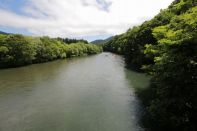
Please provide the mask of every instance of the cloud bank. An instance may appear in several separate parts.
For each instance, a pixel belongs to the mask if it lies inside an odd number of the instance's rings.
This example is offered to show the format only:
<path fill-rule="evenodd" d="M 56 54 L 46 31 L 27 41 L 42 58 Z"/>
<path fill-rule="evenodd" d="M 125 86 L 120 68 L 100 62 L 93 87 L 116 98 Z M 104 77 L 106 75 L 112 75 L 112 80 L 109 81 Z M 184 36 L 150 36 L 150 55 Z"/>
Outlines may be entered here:
<path fill-rule="evenodd" d="M 26 0 L 24 4 L 20 8 L 20 12 L 15 12 L 10 9 L 0 7 L 0 15 L 1 19 L 0 22 L 0 26 L 4 26 L 14 28 L 25 29 L 34 35 L 47 35 L 53 37 L 58 37 L 56 36 L 65 37 L 79 37 L 99 35 L 111 35 L 123 33 L 125 31 L 129 28 L 151 18 L 158 13 L 162 8 L 166 8 L 174 0 Z"/>

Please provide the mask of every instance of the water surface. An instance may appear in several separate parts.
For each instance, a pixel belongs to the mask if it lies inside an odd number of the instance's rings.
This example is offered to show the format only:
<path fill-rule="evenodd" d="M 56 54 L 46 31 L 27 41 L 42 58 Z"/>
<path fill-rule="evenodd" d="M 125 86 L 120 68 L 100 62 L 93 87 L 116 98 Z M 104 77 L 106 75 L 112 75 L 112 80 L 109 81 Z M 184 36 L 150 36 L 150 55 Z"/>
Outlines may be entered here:
<path fill-rule="evenodd" d="M 138 124 L 138 115 L 140 111 L 139 102 L 133 90 L 133 87 L 138 87 L 142 88 L 148 85 L 148 79 L 145 75 L 130 71 L 124 68 L 125 66 L 123 58 L 120 56 L 109 53 L 102 53 L 102 54 L 91 56 L 90 57 L 76 58 L 69 60 L 62 60 L 50 62 L 49 63 L 37 64 L 19 68 L 12 69 L 0 70 L 0 131 L 138 131 L 142 130 Z"/>

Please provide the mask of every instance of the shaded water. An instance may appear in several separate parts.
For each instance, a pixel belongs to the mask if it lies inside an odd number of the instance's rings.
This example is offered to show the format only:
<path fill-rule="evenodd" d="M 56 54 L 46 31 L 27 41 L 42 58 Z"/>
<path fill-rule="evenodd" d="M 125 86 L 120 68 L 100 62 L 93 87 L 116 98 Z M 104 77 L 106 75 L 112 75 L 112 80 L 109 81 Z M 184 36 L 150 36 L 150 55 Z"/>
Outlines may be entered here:
<path fill-rule="evenodd" d="M 148 79 L 145 75 L 129 71 L 124 68 L 124 61 L 122 57 L 109 53 L 103 53 L 98 55 L 82 58 L 77 58 L 69 60 L 63 60 L 40 64 L 32 65 L 24 67 L 12 69 L 0 70 L 0 131 L 137 131 L 141 130 L 137 122 L 140 109 L 139 103 L 133 91 L 135 87 L 144 88 L 148 83 Z"/>

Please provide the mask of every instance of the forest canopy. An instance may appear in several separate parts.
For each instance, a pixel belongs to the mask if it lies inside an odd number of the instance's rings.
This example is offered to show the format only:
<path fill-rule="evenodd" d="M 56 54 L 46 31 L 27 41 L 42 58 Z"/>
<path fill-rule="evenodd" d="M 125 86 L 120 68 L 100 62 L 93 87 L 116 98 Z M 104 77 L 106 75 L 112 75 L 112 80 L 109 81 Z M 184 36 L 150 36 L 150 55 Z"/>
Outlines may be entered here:
<path fill-rule="evenodd" d="M 156 16 L 152 20 L 144 22 L 142 25 L 134 27 L 123 34 L 115 36 L 112 40 L 104 44 L 104 50 L 124 55 L 128 66 L 134 69 L 145 71 L 152 76 L 151 84 L 149 88 L 145 90 L 137 91 L 139 95 L 142 99 L 145 107 L 145 114 L 143 117 L 143 125 L 146 130 L 157 131 L 195 131 L 197 127 L 196 123 L 197 119 L 197 87 L 196 89 L 197 81 L 197 6 L 197 2 L 194 0 L 175 0 L 167 9 L 163 10 Z"/>
<path fill-rule="evenodd" d="M 32 37 L 15 34 L 5 35 L 1 34 L 0 37 L 0 66 L 1 68 L 8 67 L 14 67 L 35 63 L 37 63 L 49 61 L 57 59 L 70 58 L 70 57 L 87 55 L 94 54 L 98 53 L 102 51 L 102 48 L 98 46 L 92 44 L 88 44 L 88 42 L 83 40 L 68 39 L 64 39 L 56 38 L 57 39 L 46 37 Z"/>

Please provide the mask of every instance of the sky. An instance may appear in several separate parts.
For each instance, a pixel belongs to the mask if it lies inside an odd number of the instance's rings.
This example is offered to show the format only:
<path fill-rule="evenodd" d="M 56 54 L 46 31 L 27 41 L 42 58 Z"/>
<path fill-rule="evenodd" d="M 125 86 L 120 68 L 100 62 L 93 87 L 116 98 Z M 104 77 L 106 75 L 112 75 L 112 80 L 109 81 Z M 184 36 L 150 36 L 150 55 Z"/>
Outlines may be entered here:
<path fill-rule="evenodd" d="M 18 33 L 26 35 L 39 36 L 61 37 L 78 38 L 82 38 L 91 41 L 97 39 L 104 39 L 114 35 L 120 34 L 126 31 L 130 28 L 152 18 L 161 11 L 159 9 L 165 9 L 171 4 L 173 0 L 0 0 L 0 31 L 4 31 L 10 33 Z"/>

